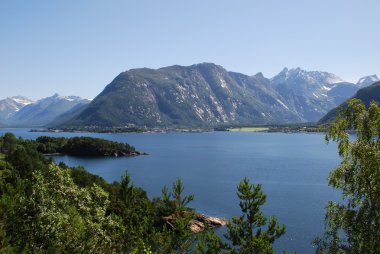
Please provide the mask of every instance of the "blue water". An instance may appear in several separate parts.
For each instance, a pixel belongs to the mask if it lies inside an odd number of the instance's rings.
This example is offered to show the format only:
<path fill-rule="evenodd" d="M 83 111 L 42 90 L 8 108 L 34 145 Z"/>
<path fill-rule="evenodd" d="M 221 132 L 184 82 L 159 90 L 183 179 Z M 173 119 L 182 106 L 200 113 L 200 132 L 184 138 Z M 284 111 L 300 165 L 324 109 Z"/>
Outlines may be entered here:
<path fill-rule="evenodd" d="M 130 143 L 140 151 L 148 152 L 150 155 L 125 158 L 82 158 L 67 156 L 54 157 L 56 161 L 62 161 L 71 166 L 83 165 L 91 172 L 101 176 L 110 182 L 119 180 L 127 169 L 135 185 L 144 188 L 151 197 L 160 195 L 162 187 L 166 185 L 170 186 L 178 176 L 183 180 L 186 193 L 195 193 L 195 199 L 191 205 L 199 211 L 211 215 L 229 218 L 240 213 L 236 191 L 236 186 L 243 177 L 247 175 L 254 184 L 262 184 L 268 200 L 263 209 L 266 216 L 276 215 L 281 223 L 286 225 L 288 233 L 276 242 L 276 254 L 286 250 L 291 251 L 295 250 L 299 253 L 313 253 L 312 240 L 323 233 L 324 206 L 328 200 L 337 200 L 340 196 L 327 185 L 326 176 L 339 162 L 335 143 L 325 145 L 323 134 L 248 133 L 213 132 L 207 133 L 171 133 L 149 134 L 109 134 L 87 133 L 32 133 L 24 129 L 0 129 L 0 134 L 10 131 L 17 136 L 33 139 L 41 135 L 62 136 L 68 137 L 82 135 L 105 138 L 111 140 Z"/>

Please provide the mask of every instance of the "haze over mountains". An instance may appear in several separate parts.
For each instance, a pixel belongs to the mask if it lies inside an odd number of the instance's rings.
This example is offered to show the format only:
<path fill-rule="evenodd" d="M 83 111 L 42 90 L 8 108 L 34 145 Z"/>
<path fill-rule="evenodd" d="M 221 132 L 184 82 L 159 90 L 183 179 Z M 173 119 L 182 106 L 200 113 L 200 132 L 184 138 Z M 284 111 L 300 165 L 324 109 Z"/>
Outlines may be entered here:
<path fill-rule="evenodd" d="M 251 76 L 225 70 L 223 67 L 210 63 L 203 63 L 189 66 L 171 66 L 158 69 L 143 68 L 126 71 L 120 74 L 91 102 L 77 97 L 61 97 L 56 95 L 25 106 L 1 108 L 3 101 L 13 99 L 8 98 L 0 102 L 0 121 L 10 126 L 38 126 L 81 127 L 85 126 L 122 127 L 126 126 L 151 127 L 209 127 L 225 125 L 266 124 L 311 122 L 316 122 L 329 111 L 349 98 L 359 90 L 379 80 L 376 75 L 367 76 L 360 79 L 356 84 L 345 81 L 341 78 L 331 73 L 318 71 L 306 71 L 299 68 L 293 69 L 284 68 L 279 74 L 270 79 L 265 77 L 261 73 Z"/>
<path fill-rule="evenodd" d="M 0 123 L 3 123 L 15 113 L 17 112 L 23 107 L 31 103 L 33 103 L 33 101 L 25 97 L 19 96 L 13 96 L 15 97 L 11 97 L 0 100 Z"/>
<path fill-rule="evenodd" d="M 359 99 L 368 107 L 372 100 L 373 101 L 380 102 L 380 82 L 378 81 L 374 83 L 357 91 L 351 98 L 355 98 Z M 347 106 L 347 102 L 346 101 L 342 103 L 342 104 L 328 112 L 325 116 L 320 119 L 319 123 L 323 124 L 331 122 L 337 117 L 338 112 L 339 108 L 343 109 Z"/>
<path fill-rule="evenodd" d="M 88 104 L 91 101 L 75 96 L 60 96 L 56 94 L 50 97 L 44 98 L 34 102 L 24 97 L 19 96 L 7 98 L 0 101 L 0 114 L 1 118 L 0 122 L 7 126 L 18 127 L 42 127 L 52 122 L 58 118 L 63 114 L 71 110 L 80 106 Z"/>

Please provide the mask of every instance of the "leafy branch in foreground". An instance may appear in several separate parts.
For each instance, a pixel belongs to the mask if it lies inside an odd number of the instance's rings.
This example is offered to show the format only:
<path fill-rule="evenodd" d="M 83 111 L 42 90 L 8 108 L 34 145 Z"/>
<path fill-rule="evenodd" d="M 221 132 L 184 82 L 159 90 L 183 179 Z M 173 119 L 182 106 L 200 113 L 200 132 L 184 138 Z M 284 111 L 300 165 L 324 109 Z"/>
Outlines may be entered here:
<path fill-rule="evenodd" d="M 352 99 L 343 113 L 336 120 L 331 126 L 326 135 L 326 142 L 332 140 L 337 142 L 339 154 L 342 159 L 341 164 L 331 172 L 328 178 L 329 185 L 336 189 L 341 190 L 345 203 L 329 202 L 326 208 L 325 226 L 326 230 L 323 239 L 317 238 L 315 241 L 317 253 L 379 253 L 380 247 L 380 133 L 380 109 L 376 102 L 371 102 L 367 111 L 364 104 L 359 99 Z M 355 138 L 348 134 L 354 130 L 357 132 Z"/>

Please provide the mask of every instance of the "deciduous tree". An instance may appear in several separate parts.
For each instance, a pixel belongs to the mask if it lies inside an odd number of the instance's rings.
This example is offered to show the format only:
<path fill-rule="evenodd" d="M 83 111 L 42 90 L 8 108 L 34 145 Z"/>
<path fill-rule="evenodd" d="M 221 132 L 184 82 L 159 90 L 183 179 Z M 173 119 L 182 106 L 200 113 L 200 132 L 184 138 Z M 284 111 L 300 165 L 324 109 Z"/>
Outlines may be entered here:
<path fill-rule="evenodd" d="M 329 185 L 342 192 L 343 202 L 329 202 L 326 209 L 326 216 L 325 223 L 326 231 L 323 239 L 316 239 L 317 249 L 317 253 L 379 253 L 380 249 L 380 128 L 380 109 L 376 102 L 372 102 L 367 109 L 364 104 L 358 99 L 349 100 L 346 110 L 336 120 L 331 126 L 326 135 L 326 141 L 332 140 L 337 142 L 339 154 L 342 159 L 340 165 L 331 172 L 328 178 Z M 355 130 L 356 135 L 350 137 L 350 132 Z"/>

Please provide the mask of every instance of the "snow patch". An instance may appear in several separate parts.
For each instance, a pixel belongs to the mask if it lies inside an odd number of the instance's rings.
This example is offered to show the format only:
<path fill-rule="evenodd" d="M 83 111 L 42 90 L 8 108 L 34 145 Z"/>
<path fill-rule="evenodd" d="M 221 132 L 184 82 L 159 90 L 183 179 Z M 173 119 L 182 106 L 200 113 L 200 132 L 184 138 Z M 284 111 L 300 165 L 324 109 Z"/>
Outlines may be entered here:
<path fill-rule="evenodd" d="M 335 86 L 332 87 L 322 86 L 322 90 L 329 91 Z"/>
<path fill-rule="evenodd" d="M 26 98 L 20 97 L 15 96 L 17 97 L 13 97 L 9 98 L 11 99 L 16 102 L 16 103 L 21 104 L 24 106 L 28 105 L 34 102 Z"/>
<path fill-rule="evenodd" d="M 204 120 L 203 116 L 204 112 L 205 111 L 201 108 L 198 108 L 197 105 L 194 105 L 195 110 L 198 117 L 202 120 Z"/>
<path fill-rule="evenodd" d="M 361 86 L 370 85 L 374 83 L 375 82 L 379 81 L 379 77 L 378 79 L 377 75 L 369 75 L 371 76 L 367 76 L 360 78 L 358 82 L 356 83 Z"/>
<path fill-rule="evenodd" d="M 278 103 L 282 105 L 282 106 L 288 110 L 290 109 L 281 101 L 282 100 L 276 99 Z"/>
<path fill-rule="evenodd" d="M 227 89 L 227 84 L 225 80 L 221 78 L 219 79 L 221 87 Z"/>

